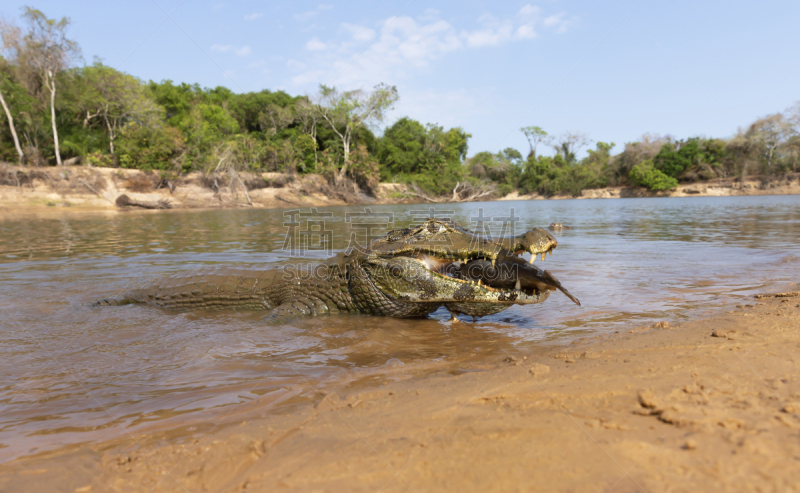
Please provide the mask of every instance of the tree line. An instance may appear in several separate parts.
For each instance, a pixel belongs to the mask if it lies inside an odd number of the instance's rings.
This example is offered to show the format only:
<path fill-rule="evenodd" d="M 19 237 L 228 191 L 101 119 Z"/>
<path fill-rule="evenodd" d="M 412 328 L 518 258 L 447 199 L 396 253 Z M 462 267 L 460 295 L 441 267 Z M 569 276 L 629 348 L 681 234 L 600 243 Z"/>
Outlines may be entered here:
<path fill-rule="evenodd" d="M 75 164 L 155 170 L 175 174 L 226 169 L 324 174 L 332 183 L 353 182 L 367 193 L 374 193 L 380 181 L 407 183 L 420 195 L 458 199 L 511 193 L 580 194 L 583 189 L 630 185 L 657 190 L 674 189 L 678 183 L 747 175 L 774 175 L 796 171 L 800 148 L 800 103 L 782 113 L 762 117 L 728 139 L 697 137 L 683 139 L 646 135 L 612 156 L 615 143 L 596 142 L 583 159 L 576 157 L 592 143 L 588 136 L 576 131 L 554 136 L 536 125 L 520 129 L 530 143 L 526 154 L 512 148 L 467 156 L 470 134 L 460 127 L 449 129 L 403 117 L 376 135 L 375 131 L 400 97 L 395 87 L 381 84 L 370 90 L 343 91 L 322 85 L 314 96 L 296 96 L 267 90 L 238 94 L 224 87 L 203 88 L 196 84 L 144 81 L 97 61 L 83 65 L 79 46 L 68 37 L 69 18 L 51 19 L 37 9 L 23 8 L 23 28 L 8 22 L 0 23 L 0 100 L 5 116 L 0 131 L 0 160 L 36 166 Z M 554 151 L 553 156 L 540 152 L 547 147 Z"/>

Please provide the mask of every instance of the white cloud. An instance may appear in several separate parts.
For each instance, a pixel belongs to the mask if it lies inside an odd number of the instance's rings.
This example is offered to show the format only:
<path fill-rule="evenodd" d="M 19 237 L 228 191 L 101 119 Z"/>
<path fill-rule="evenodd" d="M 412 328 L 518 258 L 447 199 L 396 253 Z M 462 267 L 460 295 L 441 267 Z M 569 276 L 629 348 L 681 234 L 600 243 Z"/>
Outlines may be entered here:
<path fill-rule="evenodd" d="M 517 15 L 517 18 L 524 22 L 516 28 L 515 35 L 515 39 L 534 39 L 537 35 L 535 25 L 539 20 L 541 12 L 541 7 L 525 4 L 520 10 Z"/>
<path fill-rule="evenodd" d="M 305 69 L 307 66 L 307 64 L 293 59 L 291 59 L 286 62 L 287 67 L 294 69 Z"/>
<path fill-rule="evenodd" d="M 258 13 L 251 13 L 244 16 L 245 21 L 252 21 L 261 18 L 264 14 L 260 12 L 256 12 Z"/>
<path fill-rule="evenodd" d="M 368 41 L 374 38 L 376 32 L 372 29 L 357 25 L 346 23 L 342 23 L 341 27 L 350 34 L 353 39 L 360 41 Z"/>
<path fill-rule="evenodd" d="M 328 46 L 315 37 L 311 39 L 306 43 L 306 49 L 310 51 L 318 51 L 325 50 Z"/>
<path fill-rule="evenodd" d="M 536 37 L 536 33 L 532 25 L 526 24 L 518 27 L 515 33 L 515 36 L 520 39 L 531 39 Z"/>
<path fill-rule="evenodd" d="M 511 39 L 512 28 L 509 24 L 496 29 L 485 29 L 468 32 L 464 32 L 463 34 L 466 39 L 467 45 L 471 47 L 496 46 Z"/>
<path fill-rule="evenodd" d="M 268 63 L 264 60 L 259 60 L 251 62 L 246 66 L 249 68 L 257 68 L 262 67 L 268 65 Z"/>
<path fill-rule="evenodd" d="M 311 23 L 299 28 L 297 28 L 297 32 L 304 32 L 302 33 L 309 32 L 316 33 L 321 31 L 325 29 L 325 27 L 322 27 L 315 23 Z"/>
<path fill-rule="evenodd" d="M 248 56 L 251 52 L 251 48 L 247 45 L 237 47 L 230 45 L 213 44 L 210 48 L 210 51 L 219 53 L 223 53 L 232 52 L 239 56 Z"/>
<path fill-rule="evenodd" d="M 535 25 L 539 20 L 540 8 L 528 4 L 522 7 L 515 18 L 498 19 L 490 14 L 484 14 L 477 20 L 483 27 L 470 31 L 462 31 L 461 36 L 469 47 L 477 48 L 491 46 L 498 46 L 513 40 L 520 40 L 531 39 L 537 36 Z"/>
<path fill-rule="evenodd" d="M 409 17 L 399 17 L 386 19 L 380 27 L 380 34 L 375 40 L 376 30 L 369 27 L 353 24 L 343 24 L 340 33 L 345 36 L 338 41 L 324 42 L 314 38 L 307 43 L 306 48 L 324 44 L 328 50 L 309 61 L 309 65 L 315 68 L 295 75 L 291 80 L 294 85 L 303 85 L 315 83 L 329 79 L 342 72 L 335 82 L 345 85 L 354 82 L 371 84 L 394 79 L 394 75 L 401 73 L 411 67 L 425 66 L 446 53 L 464 46 L 453 26 L 444 21 L 421 23 Z M 365 43 L 374 40 L 364 51 Z M 360 52 L 359 56 L 354 58 L 355 54 Z"/>
<path fill-rule="evenodd" d="M 418 17 L 419 20 L 424 21 L 433 20 L 439 17 L 440 11 L 436 9 L 429 8 L 425 10 L 423 14 Z"/>
<path fill-rule="evenodd" d="M 327 4 L 319 4 L 316 10 L 295 14 L 293 16 L 294 19 L 301 22 L 308 22 L 313 18 L 318 15 L 323 11 L 329 10 L 333 8 L 333 5 Z"/>
<path fill-rule="evenodd" d="M 522 17 L 526 17 L 537 16 L 541 11 L 540 7 L 527 4 L 522 7 L 518 13 L 518 15 Z"/>
<path fill-rule="evenodd" d="M 429 9 L 416 18 L 408 16 L 391 17 L 374 26 L 342 22 L 336 38 L 330 39 L 311 38 L 305 43 L 306 64 L 309 68 L 300 69 L 298 65 L 292 65 L 297 72 L 290 80 L 296 86 L 328 82 L 335 77 L 338 85 L 356 85 L 363 87 L 383 81 L 393 81 L 407 77 L 420 67 L 424 67 L 454 51 L 494 47 L 513 42 L 521 42 L 538 37 L 542 28 L 553 29 L 558 31 L 573 20 L 565 21 L 567 14 L 555 14 L 547 25 L 542 17 L 540 8 L 529 4 L 523 6 L 515 15 L 504 18 L 497 18 L 487 13 L 480 17 L 475 26 L 459 29 L 449 22 L 438 18 L 437 10 Z"/>
<path fill-rule="evenodd" d="M 551 27 L 559 24 L 563 21 L 562 20 L 564 13 L 554 15 L 550 16 L 545 19 L 544 20 L 544 25 L 547 27 Z"/>
<path fill-rule="evenodd" d="M 296 20 L 302 22 L 306 22 L 310 20 L 315 16 L 319 14 L 319 10 L 313 10 L 315 11 L 311 11 L 302 13 L 294 14 L 293 17 Z"/>
<path fill-rule="evenodd" d="M 543 22 L 544 26 L 548 28 L 553 29 L 559 34 L 565 32 L 577 22 L 577 19 L 574 17 L 566 19 L 566 13 L 562 12 L 545 18 Z"/>
<path fill-rule="evenodd" d="M 213 11 L 217 11 L 225 7 L 225 4 L 223 3 L 216 3 L 212 8 Z"/>

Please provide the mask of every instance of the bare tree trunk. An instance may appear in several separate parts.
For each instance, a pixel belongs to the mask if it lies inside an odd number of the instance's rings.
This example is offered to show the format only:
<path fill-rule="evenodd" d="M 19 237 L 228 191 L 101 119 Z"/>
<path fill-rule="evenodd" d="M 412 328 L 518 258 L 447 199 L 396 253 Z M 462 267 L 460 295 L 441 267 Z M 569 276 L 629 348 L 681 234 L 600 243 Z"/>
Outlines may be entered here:
<path fill-rule="evenodd" d="M 22 164 L 24 163 L 24 154 L 21 148 L 17 134 L 14 125 L 13 118 L 7 105 L 3 97 L 2 92 L 0 92 L 0 101 L 6 114 L 13 139 L 15 146 L 19 156 L 19 163 Z"/>
<path fill-rule="evenodd" d="M 349 139 L 343 139 L 344 160 L 343 165 L 340 171 L 338 176 L 339 180 L 345 177 L 349 165 L 350 145 Z"/>
<path fill-rule="evenodd" d="M 460 182 L 457 182 L 454 188 L 452 193 L 453 193 L 452 201 L 454 202 L 458 202 L 459 200 L 458 191 L 459 185 L 460 187 Z"/>
<path fill-rule="evenodd" d="M 229 175 L 231 182 L 231 189 L 234 190 L 234 180 L 238 181 L 244 191 L 248 205 L 253 205 L 248 192 L 247 187 L 243 182 L 234 168 L 228 167 Z"/>
<path fill-rule="evenodd" d="M 114 154 L 114 145 L 113 141 L 114 139 L 114 135 L 111 124 L 110 123 L 108 119 L 107 115 L 104 115 L 105 121 L 108 129 L 110 142 L 110 150 L 111 154 Z"/>
<path fill-rule="evenodd" d="M 312 124 L 311 134 L 310 134 L 314 141 L 314 167 L 316 173 L 318 169 L 318 147 L 316 137 L 317 132 L 316 129 L 316 122 L 315 120 Z"/>
<path fill-rule="evenodd" d="M 774 146 L 770 146 L 767 161 L 767 173 L 771 172 L 771 167 L 773 154 Z"/>
<path fill-rule="evenodd" d="M 56 123 L 56 118 L 54 106 L 55 95 L 56 91 L 55 82 L 52 71 L 48 71 L 45 80 L 47 86 L 51 93 L 50 97 L 51 119 L 54 141 L 56 161 L 58 166 L 62 166 L 63 165 L 60 154 L 59 146 L 59 142 Z"/>

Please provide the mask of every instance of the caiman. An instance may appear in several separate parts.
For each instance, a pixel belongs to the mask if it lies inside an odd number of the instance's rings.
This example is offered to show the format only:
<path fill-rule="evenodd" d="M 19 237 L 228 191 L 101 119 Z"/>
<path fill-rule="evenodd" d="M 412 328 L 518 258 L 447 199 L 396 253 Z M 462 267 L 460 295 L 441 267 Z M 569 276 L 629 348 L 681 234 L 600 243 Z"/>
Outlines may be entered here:
<path fill-rule="evenodd" d="M 353 313 L 397 317 L 423 317 L 444 305 L 454 316 L 460 314 L 476 317 L 497 313 L 515 304 L 531 304 L 544 302 L 553 290 L 560 290 L 576 303 L 580 304 L 551 273 L 535 267 L 532 262 L 540 255 L 542 260 L 556 248 L 557 240 L 544 229 L 537 228 L 515 237 L 492 239 L 480 236 L 451 220 L 429 219 L 421 225 L 393 231 L 371 242 L 364 248 L 347 250 L 321 263 L 264 268 L 213 267 L 169 276 L 123 295 L 94 302 L 93 307 L 141 303 L 181 311 L 199 308 L 230 308 L 267 310 L 267 322 L 277 323 L 303 316 L 342 313 Z M 521 256 L 525 251 L 532 255 L 527 263 Z"/>

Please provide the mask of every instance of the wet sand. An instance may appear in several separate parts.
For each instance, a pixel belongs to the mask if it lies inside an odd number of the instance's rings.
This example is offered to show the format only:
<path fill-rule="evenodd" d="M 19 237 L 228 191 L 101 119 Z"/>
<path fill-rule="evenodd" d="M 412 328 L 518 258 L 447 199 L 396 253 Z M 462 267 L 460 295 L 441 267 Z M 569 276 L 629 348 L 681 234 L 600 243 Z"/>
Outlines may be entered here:
<path fill-rule="evenodd" d="M 473 361 L 468 367 L 372 385 L 362 383 L 275 411 L 266 405 L 257 418 L 238 422 L 233 411 L 225 420 L 149 432 L 111 442 L 91 444 L 21 459 L 0 466 L 0 491 L 223 491 L 797 491 L 800 487 L 800 295 L 796 292 L 787 296 L 762 298 L 678 324 L 637 327 L 559 347 L 544 347 Z"/>

